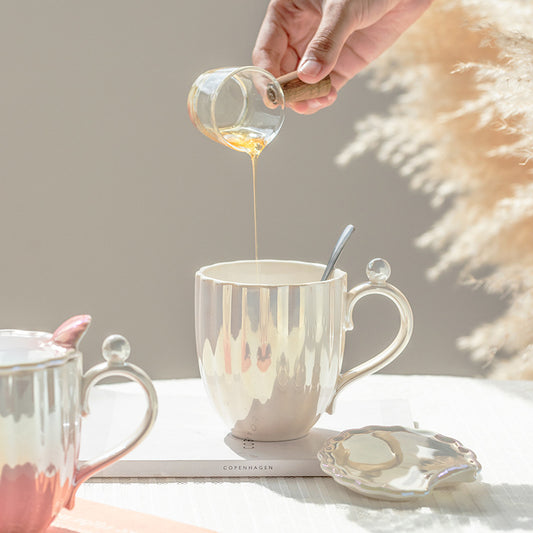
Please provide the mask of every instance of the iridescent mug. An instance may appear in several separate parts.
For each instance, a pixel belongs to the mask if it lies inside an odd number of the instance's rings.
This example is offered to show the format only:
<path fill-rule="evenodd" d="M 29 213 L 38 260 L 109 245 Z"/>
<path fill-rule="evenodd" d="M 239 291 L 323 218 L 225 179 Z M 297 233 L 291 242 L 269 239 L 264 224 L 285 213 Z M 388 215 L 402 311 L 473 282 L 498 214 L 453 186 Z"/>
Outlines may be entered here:
<path fill-rule="evenodd" d="M 399 290 L 387 282 L 390 272 L 388 262 L 375 258 L 367 267 L 368 281 L 347 291 L 347 274 L 337 268 L 328 281 L 320 281 L 325 265 L 292 261 L 241 261 L 215 264 L 201 268 L 196 274 L 195 291 L 195 321 L 197 350 L 201 377 L 212 403 L 235 437 L 264 441 L 277 441 L 295 439 L 306 435 L 324 412 L 332 413 L 335 399 L 341 390 L 352 381 L 376 372 L 394 360 L 403 350 L 411 337 L 413 325 L 412 311 L 406 298 Z M 346 331 L 353 329 L 352 312 L 355 305 L 362 297 L 375 294 L 385 296 L 395 303 L 400 315 L 400 329 L 390 345 L 376 356 L 345 372 L 341 372 Z"/>
<path fill-rule="evenodd" d="M 103 343 L 103 355 L 106 362 L 93 367 L 82 375 L 82 355 L 77 346 L 90 323 L 90 316 L 84 315 L 72 318 L 60 326 L 53 334 L 33 331 L 0 330 L 0 533 L 40 533 L 45 531 L 63 507 L 73 508 L 76 491 L 83 482 L 97 471 L 116 461 L 141 442 L 153 425 L 157 411 L 157 398 L 152 382 L 143 370 L 126 362 L 129 352 L 129 345 L 126 339 L 118 335 L 109 336 Z M 81 420 L 88 412 L 88 399 L 91 388 L 99 381 L 109 376 L 124 376 L 140 384 L 146 394 L 147 408 L 139 426 L 129 438 L 104 456 L 85 461 L 79 460 Z"/>

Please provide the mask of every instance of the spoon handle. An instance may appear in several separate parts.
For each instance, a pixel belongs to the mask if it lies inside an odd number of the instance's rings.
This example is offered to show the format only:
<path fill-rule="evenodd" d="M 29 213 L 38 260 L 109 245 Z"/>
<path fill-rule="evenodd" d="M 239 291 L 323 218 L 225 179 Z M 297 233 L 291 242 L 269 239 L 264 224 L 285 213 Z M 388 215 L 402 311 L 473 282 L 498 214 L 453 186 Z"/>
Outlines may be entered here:
<path fill-rule="evenodd" d="M 321 279 L 321 281 L 325 281 L 329 278 L 342 251 L 347 241 L 355 229 L 352 224 L 346 226 L 338 240 L 332 253 L 328 263 Z"/>

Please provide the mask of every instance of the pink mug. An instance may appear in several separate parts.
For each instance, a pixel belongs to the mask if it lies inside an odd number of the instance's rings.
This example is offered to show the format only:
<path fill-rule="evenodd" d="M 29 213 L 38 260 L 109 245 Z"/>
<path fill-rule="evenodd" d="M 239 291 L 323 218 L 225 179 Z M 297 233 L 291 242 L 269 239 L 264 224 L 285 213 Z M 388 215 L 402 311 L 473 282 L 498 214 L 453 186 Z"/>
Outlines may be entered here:
<path fill-rule="evenodd" d="M 102 349 L 105 361 L 82 375 L 82 355 L 77 346 L 92 320 L 87 314 L 71 318 L 60 326 L 53 334 L 41 332 L 12 330 L 0 330 L 0 533 L 40 533 L 45 531 L 63 507 L 71 509 L 74 505 L 75 494 L 80 485 L 93 474 L 119 459 L 140 443 L 153 426 L 157 413 L 157 396 L 151 380 L 143 370 L 126 362 L 130 349 L 126 339 L 114 334 L 105 340 Z M 145 391 L 148 403 L 144 417 L 139 427 L 127 440 L 104 456 L 86 461 L 79 460 L 81 418 L 88 413 L 88 398 L 90 390 L 98 381 L 111 376 L 124 376 L 138 383 Z"/>

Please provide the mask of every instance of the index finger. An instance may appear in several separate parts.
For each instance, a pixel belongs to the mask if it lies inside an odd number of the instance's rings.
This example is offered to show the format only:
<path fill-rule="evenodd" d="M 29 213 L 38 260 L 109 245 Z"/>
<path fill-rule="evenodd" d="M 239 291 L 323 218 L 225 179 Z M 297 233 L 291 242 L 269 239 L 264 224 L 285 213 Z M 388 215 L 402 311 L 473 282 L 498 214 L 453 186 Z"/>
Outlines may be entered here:
<path fill-rule="evenodd" d="M 288 46 L 288 36 L 282 26 L 281 22 L 274 9 L 269 6 L 261 27 L 253 50 L 252 57 L 254 65 L 261 67 L 273 74 L 276 78 L 281 75 L 281 62 Z"/>

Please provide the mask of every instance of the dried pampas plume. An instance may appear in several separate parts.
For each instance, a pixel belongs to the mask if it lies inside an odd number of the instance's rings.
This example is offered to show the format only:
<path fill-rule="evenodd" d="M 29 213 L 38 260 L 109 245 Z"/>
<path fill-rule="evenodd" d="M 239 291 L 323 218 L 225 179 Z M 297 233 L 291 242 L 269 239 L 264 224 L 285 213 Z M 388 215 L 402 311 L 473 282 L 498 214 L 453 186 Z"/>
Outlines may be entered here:
<path fill-rule="evenodd" d="M 343 164 L 369 150 L 375 150 L 380 159 L 398 167 L 402 175 L 409 176 L 412 186 L 429 194 L 433 205 L 439 206 L 447 199 L 445 215 L 419 239 L 417 244 L 441 253 L 438 262 L 428 273 L 432 279 L 451 267 L 461 266 L 461 281 L 483 287 L 489 292 L 508 296 L 509 305 L 505 313 L 494 322 L 480 326 L 468 336 L 458 340 L 459 348 L 470 351 L 474 359 L 490 364 L 491 377 L 533 379 L 533 2 L 527 0 L 436 0 L 423 17 L 385 54 L 370 67 L 372 84 L 383 90 L 400 89 L 401 94 L 385 116 L 369 116 L 356 124 L 356 137 L 338 156 L 338 163 Z"/>

